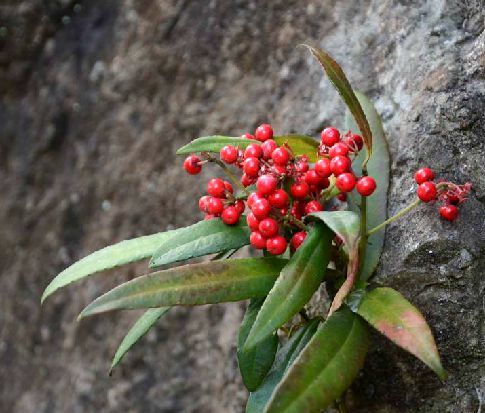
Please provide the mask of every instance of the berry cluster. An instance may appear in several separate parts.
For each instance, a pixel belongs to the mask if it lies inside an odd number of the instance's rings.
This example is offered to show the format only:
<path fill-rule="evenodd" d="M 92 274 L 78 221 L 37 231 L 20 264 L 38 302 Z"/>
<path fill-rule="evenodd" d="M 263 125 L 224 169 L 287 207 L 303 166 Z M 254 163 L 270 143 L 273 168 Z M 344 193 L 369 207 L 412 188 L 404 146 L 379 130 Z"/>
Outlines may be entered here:
<path fill-rule="evenodd" d="M 457 219 L 459 212 L 458 206 L 466 200 L 471 188 L 471 184 L 467 183 L 463 185 L 458 185 L 454 183 L 441 181 L 437 183 L 433 182 L 435 176 L 433 171 L 429 168 L 426 167 L 418 170 L 415 174 L 415 181 L 418 183 L 417 194 L 420 200 L 426 203 L 437 200 L 439 200 L 442 204 L 439 209 L 440 216 L 447 221 L 453 221 Z"/>

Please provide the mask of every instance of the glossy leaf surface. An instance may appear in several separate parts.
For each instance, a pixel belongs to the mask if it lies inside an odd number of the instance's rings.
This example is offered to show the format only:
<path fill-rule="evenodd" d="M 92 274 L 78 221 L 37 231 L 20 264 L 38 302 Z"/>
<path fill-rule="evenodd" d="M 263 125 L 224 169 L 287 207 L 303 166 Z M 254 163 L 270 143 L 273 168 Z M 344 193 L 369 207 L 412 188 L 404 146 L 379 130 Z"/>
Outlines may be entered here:
<path fill-rule="evenodd" d="M 241 149 L 246 148 L 250 143 L 260 144 L 260 141 L 237 137 L 233 137 L 217 135 L 212 136 L 202 137 L 195 139 L 186 145 L 178 149 L 176 153 L 178 155 L 188 154 L 202 152 L 214 152 L 218 153 L 224 146 L 228 145 L 235 146 Z"/>
<path fill-rule="evenodd" d="M 360 223 L 360 219 L 359 215 L 351 211 L 322 211 L 320 212 L 315 212 L 308 215 L 308 217 L 316 218 L 322 221 L 337 235 L 338 235 L 347 246 L 349 251 L 356 247 L 359 237 Z"/>
<path fill-rule="evenodd" d="M 304 135 L 287 135 L 283 136 L 275 136 L 274 139 L 278 145 L 282 145 L 286 143 L 290 148 L 295 156 L 302 155 L 306 155 L 310 162 L 316 162 L 319 144 L 317 140 L 312 137 Z"/>

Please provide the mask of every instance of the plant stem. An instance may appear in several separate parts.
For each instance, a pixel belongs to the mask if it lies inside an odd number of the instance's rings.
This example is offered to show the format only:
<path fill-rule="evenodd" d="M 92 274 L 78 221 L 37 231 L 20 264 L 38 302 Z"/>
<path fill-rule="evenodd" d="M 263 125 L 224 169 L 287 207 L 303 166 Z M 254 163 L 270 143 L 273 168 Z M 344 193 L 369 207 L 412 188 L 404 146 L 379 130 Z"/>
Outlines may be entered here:
<path fill-rule="evenodd" d="M 361 213 L 360 230 L 359 253 L 359 268 L 362 270 L 366 256 L 367 244 L 368 235 L 367 232 L 367 198 L 361 195 L 361 200 L 360 209 Z"/>
<path fill-rule="evenodd" d="M 205 154 L 209 161 L 214 162 L 221 167 L 229 179 L 246 194 L 247 197 L 250 193 L 249 192 L 234 175 L 224 163 L 207 153 Z"/>
<path fill-rule="evenodd" d="M 383 228 L 390 223 L 396 220 L 410 211 L 414 208 L 418 206 L 422 202 L 418 197 L 416 200 L 393 216 L 375 227 L 368 231 L 366 235 L 367 237 Z"/>

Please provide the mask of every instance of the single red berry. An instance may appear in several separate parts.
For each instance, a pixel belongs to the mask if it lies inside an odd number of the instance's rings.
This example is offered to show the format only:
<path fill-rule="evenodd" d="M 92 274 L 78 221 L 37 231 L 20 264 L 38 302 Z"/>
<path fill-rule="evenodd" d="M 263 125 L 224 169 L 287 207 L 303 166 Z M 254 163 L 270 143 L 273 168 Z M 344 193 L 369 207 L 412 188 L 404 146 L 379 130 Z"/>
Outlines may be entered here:
<path fill-rule="evenodd" d="M 251 177 L 249 176 L 245 173 L 244 172 L 241 178 L 241 182 L 244 187 L 250 186 L 256 182 L 256 178 L 255 177 Z"/>
<path fill-rule="evenodd" d="M 280 236 L 275 236 L 275 237 L 268 239 L 266 243 L 266 248 L 270 254 L 275 255 L 279 255 L 284 253 L 287 247 L 287 243 L 284 237 Z"/>
<path fill-rule="evenodd" d="M 426 203 L 436 199 L 437 195 L 436 185 L 432 182 L 426 181 L 419 185 L 417 190 L 417 194 L 420 199 L 424 202 Z"/>
<path fill-rule="evenodd" d="M 349 150 L 346 144 L 342 143 L 343 142 L 338 142 L 329 149 L 329 155 L 331 158 L 335 158 L 337 156 L 347 156 Z"/>
<path fill-rule="evenodd" d="M 229 207 L 225 208 L 221 215 L 222 221 L 227 225 L 235 225 L 239 220 L 240 215 L 236 207 L 234 206 L 227 206 Z"/>
<path fill-rule="evenodd" d="M 336 197 L 339 201 L 344 202 L 348 201 L 347 200 L 347 194 L 345 193 L 339 193 Z"/>
<path fill-rule="evenodd" d="M 198 204 L 200 211 L 204 212 L 208 212 L 208 207 L 209 201 L 211 197 L 206 195 L 200 198 Z"/>
<path fill-rule="evenodd" d="M 457 206 L 453 205 L 444 205 L 439 208 L 439 212 L 442 218 L 450 222 L 456 220 L 458 216 L 459 210 Z"/>
<path fill-rule="evenodd" d="M 230 182 L 226 181 L 224 181 L 225 190 L 230 193 L 233 194 L 234 190 L 233 191 L 233 187 Z"/>
<path fill-rule="evenodd" d="M 292 197 L 296 199 L 302 199 L 309 195 L 309 185 L 304 181 L 301 182 L 292 184 L 290 188 L 290 192 Z"/>
<path fill-rule="evenodd" d="M 347 145 L 352 152 L 359 151 L 363 148 L 363 140 L 361 136 L 356 134 L 352 134 L 348 136 L 347 136 L 345 140 L 346 145 Z"/>
<path fill-rule="evenodd" d="M 261 220 L 259 224 L 259 231 L 264 237 L 269 238 L 276 236 L 278 234 L 279 228 L 277 221 L 272 218 L 266 218 L 262 220 Z"/>
<path fill-rule="evenodd" d="M 375 191 L 376 187 L 376 183 L 374 179 L 372 177 L 368 176 L 364 176 L 364 177 L 359 178 L 356 184 L 356 189 L 359 194 L 365 197 L 369 196 Z"/>
<path fill-rule="evenodd" d="M 271 209 L 271 207 L 268 200 L 263 198 L 257 200 L 252 204 L 251 209 L 255 217 L 260 220 L 266 218 L 268 215 Z"/>
<path fill-rule="evenodd" d="M 273 131 L 272 127 L 268 124 L 263 124 L 259 126 L 258 127 L 255 132 L 255 136 L 256 140 L 263 142 L 269 139 L 272 139 L 273 135 Z"/>
<path fill-rule="evenodd" d="M 205 220 L 209 220 L 215 218 L 215 215 L 211 214 L 205 214 L 204 219 Z"/>
<path fill-rule="evenodd" d="M 246 147 L 246 148 L 244 152 L 244 158 L 246 159 L 251 157 L 260 158 L 263 156 L 263 151 L 260 145 L 255 144 L 251 144 Z"/>
<path fill-rule="evenodd" d="M 457 205 L 460 203 L 460 199 L 457 195 L 450 193 L 452 194 L 448 193 L 446 195 L 446 201 L 450 204 Z"/>
<path fill-rule="evenodd" d="M 339 131 L 335 128 L 331 127 L 329 127 L 324 129 L 321 133 L 321 140 L 322 144 L 323 144 L 330 147 L 337 143 L 340 139 L 340 135 Z"/>
<path fill-rule="evenodd" d="M 355 176 L 351 173 L 347 172 L 348 173 L 343 173 L 338 176 L 335 183 L 336 187 L 342 192 L 351 192 L 354 188 L 356 184 L 356 180 Z"/>
<path fill-rule="evenodd" d="M 304 241 L 306 237 L 307 233 L 306 231 L 298 231 L 300 232 L 296 232 L 292 237 L 290 243 L 290 245 L 293 251 L 297 250 Z"/>
<path fill-rule="evenodd" d="M 308 171 L 309 169 L 309 165 L 307 161 L 303 160 L 299 160 L 299 161 L 295 163 L 295 171 L 299 173 L 304 173 Z"/>
<path fill-rule="evenodd" d="M 251 233 L 250 238 L 250 243 L 254 248 L 259 249 L 264 249 L 266 246 L 267 241 L 265 237 L 259 232 L 255 231 Z"/>
<path fill-rule="evenodd" d="M 278 147 L 280 148 L 277 148 L 272 152 L 271 157 L 275 163 L 275 164 L 280 165 L 286 165 L 290 159 L 291 157 L 290 153 L 284 148 L 282 147 Z"/>
<path fill-rule="evenodd" d="M 273 140 L 272 139 L 268 139 L 261 144 L 261 146 L 263 153 L 263 158 L 267 160 L 271 158 L 271 155 L 274 150 L 278 147 L 277 143 Z"/>
<path fill-rule="evenodd" d="M 330 166 L 330 161 L 327 157 L 319 160 L 315 163 L 314 171 L 321 177 L 328 178 L 332 173 Z"/>
<path fill-rule="evenodd" d="M 237 210 L 240 215 L 244 212 L 245 208 L 245 203 L 241 200 L 236 200 L 235 204 L 233 205 L 235 206 Z"/>
<path fill-rule="evenodd" d="M 193 154 L 187 157 L 184 161 L 183 166 L 187 173 L 192 174 L 190 175 L 195 175 L 200 173 L 202 169 L 202 166 L 200 165 L 201 159 L 197 156 Z"/>
<path fill-rule="evenodd" d="M 261 175 L 258 179 L 256 183 L 256 187 L 259 194 L 265 196 L 263 195 L 268 195 L 273 192 L 276 188 L 278 184 L 278 182 L 277 178 L 273 175 L 269 174 L 264 174 L 266 175 Z"/>
<path fill-rule="evenodd" d="M 297 219 L 301 220 L 303 213 L 303 208 L 301 204 L 297 201 L 295 202 L 294 202 L 292 207 L 290 211 L 291 215 Z"/>
<path fill-rule="evenodd" d="M 260 167 L 260 163 L 259 159 L 254 157 L 250 157 L 250 158 L 245 159 L 243 167 L 244 172 L 250 177 L 257 177 Z"/>
<path fill-rule="evenodd" d="M 279 211 L 282 216 L 283 216 L 287 215 L 288 211 L 288 207 L 286 206 L 287 207 L 280 208 Z"/>
<path fill-rule="evenodd" d="M 268 198 L 269 201 L 271 206 L 277 208 L 282 208 L 288 205 L 289 199 L 288 194 L 282 189 L 277 189 L 269 195 Z"/>
<path fill-rule="evenodd" d="M 246 221 L 248 225 L 249 228 L 253 231 L 258 231 L 260 221 L 256 218 L 252 212 L 250 212 L 246 217 Z"/>
<path fill-rule="evenodd" d="M 242 135 L 242 138 L 254 140 L 256 140 L 255 136 L 249 133 L 246 133 Z"/>
<path fill-rule="evenodd" d="M 247 204 L 249 208 L 251 208 L 254 202 L 257 200 L 262 198 L 261 195 L 256 192 L 252 192 L 248 197 L 247 200 Z"/>
<path fill-rule="evenodd" d="M 425 167 L 418 170 L 415 174 L 415 181 L 419 184 L 421 184 L 428 181 L 432 181 L 434 179 L 434 175 L 433 171 L 429 168 Z"/>
<path fill-rule="evenodd" d="M 317 186 L 320 190 L 323 189 L 328 188 L 330 184 L 330 182 L 329 178 L 321 178 L 321 180 Z"/>
<path fill-rule="evenodd" d="M 236 147 L 228 145 L 225 145 L 220 151 L 220 159 L 224 162 L 228 164 L 232 164 L 236 162 L 238 158 L 238 151 Z"/>
<path fill-rule="evenodd" d="M 349 171 L 351 167 L 351 162 L 349 158 L 345 156 L 337 156 L 330 161 L 330 166 L 332 173 L 336 176 L 337 176 L 344 173 Z"/>
<path fill-rule="evenodd" d="M 323 207 L 319 202 L 315 200 L 311 200 L 305 204 L 304 210 L 304 214 L 307 215 L 314 212 L 323 211 Z"/>
<path fill-rule="evenodd" d="M 211 197 L 208 202 L 208 212 L 214 216 L 218 216 L 222 213 L 224 209 L 224 205 L 221 199 L 215 197 Z"/>
<path fill-rule="evenodd" d="M 208 194 L 218 198 L 223 198 L 225 197 L 225 193 L 226 187 L 223 180 L 218 178 L 213 178 L 208 181 L 207 188 L 207 190 Z"/>
<path fill-rule="evenodd" d="M 281 176 L 282 175 L 286 175 L 287 170 L 286 166 L 275 164 L 274 164 L 271 169 L 274 173 Z"/>
<path fill-rule="evenodd" d="M 310 169 L 307 173 L 306 171 L 304 178 L 306 183 L 308 183 L 310 185 L 314 185 L 318 186 L 322 183 L 322 179 L 324 179 L 319 175 L 317 173 L 314 169 Z"/>

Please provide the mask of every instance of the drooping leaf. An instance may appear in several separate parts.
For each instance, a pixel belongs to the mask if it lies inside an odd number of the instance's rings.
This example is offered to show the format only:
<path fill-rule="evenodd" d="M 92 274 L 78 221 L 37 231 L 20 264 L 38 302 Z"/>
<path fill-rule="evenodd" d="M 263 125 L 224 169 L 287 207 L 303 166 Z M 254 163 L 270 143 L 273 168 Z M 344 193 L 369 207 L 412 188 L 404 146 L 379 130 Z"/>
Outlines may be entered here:
<path fill-rule="evenodd" d="M 225 250 L 242 247 L 249 244 L 249 239 L 250 231 L 243 216 L 237 225 L 231 226 L 224 224 L 221 219 L 204 220 L 180 230 L 175 237 L 171 237 L 167 242 L 162 243 L 152 257 L 150 263 L 150 267 L 153 268 L 167 264 L 215 253 Z"/>
<path fill-rule="evenodd" d="M 125 336 L 119 346 L 112 361 L 110 369 L 110 375 L 113 370 L 120 362 L 124 356 L 151 328 L 171 307 L 163 307 L 161 308 L 153 308 L 149 309 L 138 319 Z"/>
<path fill-rule="evenodd" d="M 277 334 L 273 334 L 262 341 L 259 345 L 248 350 L 243 349 L 246 339 L 260 309 L 264 299 L 252 299 L 246 311 L 246 313 L 239 330 L 237 355 L 239 367 L 243 381 L 249 391 L 254 391 L 261 383 L 272 366 L 278 345 L 278 338 Z"/>
<path fill-rule="evenodd" d="M 46 288 L 42 297 L 42 302 L 50 295 L 60 288 L 98 272 L 126 264 L 150 258 L 160 245 L 165 241 L 176 235 L 179 230 L 173 230 L 171 231 L 163 232 L 128 240 L 106 247 L 91 254 L 78 261 L 57 275 Z"/>
<path fill-rule="evenodd" d="M 258 315 L 247 339 L 245 347 L 249 349 L 264 339 L 288 321 L 303 308 L 318 288 L 325 276 L 325 271 L 330 258 L 330 247 L 333 234 L 322 222 L 316 222 L 310 230 L 304 242 L 295 253 L 283 270 L 268 295 Z"/>
<path fill-rule="evenodd" d="M 327 319 L 325 323 L 320 326 L 310 341 L 287 371 L 274 392 L 264 413 L 320 413 L 338 398 L 349 386 L 355 378 L 363 365 L 368 346 L 368 335 L 367 328 L 362 319 L 353 313 L 347 308 L 342 308 Z"/>
<path fill-rule="evenodd" d="M 359 128 L 367 150 L 367 157 L 370 158 L 373 150 L 372 132 L 361 105 L 343 71 L 336 61 L 327 53 L 323 50 L 306 45 L 305 46 L 309 49 L 312 54 L 320 63 L 332 83 L 341 96 Z"/>
<path fill-rule="evenodd" d="M 263 297 L 268 293 L 281 270 L 288 261 L 278 258 L 251 258 L 241 259 L 220 260 L 182 266 L 148 274 L 122 284 L 101 296 L 86 307 L 79 316 L 82 317 L 112 310 L 160 307 L 178 305 L 197 305 L 237 301 L 253 298 Z"/>
<path fill-rule="evenodd" d="M 313 336 L 320 323 L 319 319 L 313 319 L 296 331 L 284 345 L 279 349 L 273 366 L 261 385 L 255 391 L 250 394 L 246 407 L 246 413 L 263 413 L 266 406 L 275 388 L 280 381 L 287 369 L 293 362 Z"/>
<path fill-rule="evenodd" d="M 377 288 L 372 291 L 365 294 L 361 301 L 357 311 L 367 322 L 396 344 L 417 357 L 432 369 L 442 381 L 446 378 L 446 372 L 442 366 L 436 344 L 431 331 L 422 314 L 408 301 L 398 292 L 391 288 L 384 287 L 382 288 Z"/>
<path fill-rule="evenodd" d="M 386 220 L 387 216 L 387 196 L 389 184 L 390 164 L 390 158 L 388 146 L 380 118 L 372 103 L 362 94 L 356 91 L 356 95 L 360 102 L 363 108 L 371 127 L 373 138 L 373 155 L 367 165 L 368 174 L 375 179 L 377 186 L 376 192 L 367 198 L 367 230 L 371 229 Z M 377 267 L 384 243 L 384 238 L 385 232 L 382 230 L 373 234 L 368 238 L 368 242 L 364 264 L 361 269 L 360 280 L 365 281 L 370 277 Z M 354 192 L 348 196 L 351 209 L 359 213 L 360 196 Z M 346 112 L 346 127 L 356 133 L 357 127 L 349 112 Z M 364 155 L 361 153 L 353 162 L 354 170 L 360 173 Z"/>
<path fill-rule="evenodd" d="M 276 142 L 280 146 L 286 143 L 290 148 L 295 156 L 302 155 L 306 155 L 310 162 L 316 162 L 319 144 L 317 140 L 309 136 L 303 135 L 286 135 L 282 136 L 276 136 L 273 138 Z"/>
<path fill-rule="evenodd" d="M 217 135 L 214 136 L 201 137 L 192 141 L 186 145 L 178 149 L 176 153 L 178 155 L 195 153 L 200 152 L 214 152 L 218 153 L 224 146 L 229 145 L 239 147 L 240 149 L 244 149 L 251 143 L 258 144 L 262 143 L 256 140 L 255 140 L 238 137 L 232 137 Z"/>

